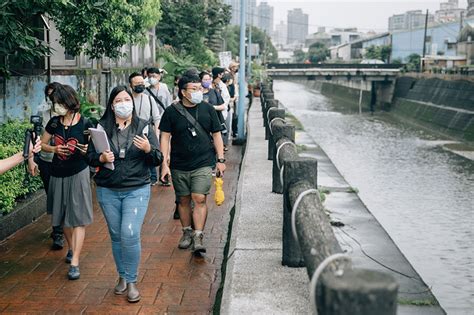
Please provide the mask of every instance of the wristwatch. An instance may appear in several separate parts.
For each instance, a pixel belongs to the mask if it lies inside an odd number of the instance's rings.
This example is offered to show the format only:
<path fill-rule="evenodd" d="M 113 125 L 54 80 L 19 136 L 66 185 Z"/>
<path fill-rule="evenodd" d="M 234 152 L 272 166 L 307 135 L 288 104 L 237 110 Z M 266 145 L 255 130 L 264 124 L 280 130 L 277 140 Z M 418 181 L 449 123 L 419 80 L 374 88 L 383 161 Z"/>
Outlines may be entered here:
<path fill-rule="evenodd" d="M 224 158 L 218 158 L 217 161 L 219 163 L 225 163 L 226 161 L 226 159 Z"/>

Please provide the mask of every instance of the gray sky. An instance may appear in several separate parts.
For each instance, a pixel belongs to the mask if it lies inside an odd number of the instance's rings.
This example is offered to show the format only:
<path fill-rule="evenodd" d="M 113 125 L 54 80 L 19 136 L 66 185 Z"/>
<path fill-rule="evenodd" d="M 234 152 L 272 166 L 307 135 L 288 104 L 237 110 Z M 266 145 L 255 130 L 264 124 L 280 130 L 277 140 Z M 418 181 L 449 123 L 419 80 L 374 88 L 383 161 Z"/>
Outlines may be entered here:
<path fill-rule="evenodd" d="M 347 0 L 274 0 L 266 0 L 270 5 L 274 7 L 274 23 L 277 24 L 281 21 L 287 22 L 287 11 L 296 8 L 302 8 L 304 13 L 309 14 L 309 33 L 317 32 L 317 26 L 338 27 L 356 27 L 365 32 L 371 30 L 380 32 L 388 29 L 388 18 L 394 14 L 398 14 L 410 10 L 422 9 L 425 12 L 427 8 L 432 13 L 439 9 L 439 3 L 448 1 L 434 0 L 371 0 L 367 1 Z M 467 0 L 459 0 L 459 5 L 462 9 L 467 7 Z M 256 0 L 258 5 L 263 0 Z"/>

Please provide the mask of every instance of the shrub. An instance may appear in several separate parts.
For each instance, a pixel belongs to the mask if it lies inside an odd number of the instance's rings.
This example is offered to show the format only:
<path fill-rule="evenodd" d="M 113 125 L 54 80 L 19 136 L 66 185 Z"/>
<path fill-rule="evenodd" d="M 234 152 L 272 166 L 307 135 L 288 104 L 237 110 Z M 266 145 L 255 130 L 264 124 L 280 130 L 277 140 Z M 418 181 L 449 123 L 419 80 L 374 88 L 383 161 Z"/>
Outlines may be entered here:
<path fill-rule="evenodd" d="M 15 206 L 18 199 L 27 196 L 27 194 L 37 191 L 42 187 L 42 183 L 40 177 L 29 177 L 29 181 L 25 181 L 26 170 L 24 164 L 21 164 L 0 176 L 0 212 L 4 214 L 9 213 Z M 14 121 L 10 121 L 0 126 L 0 159 L 6 158 L 22 150 L 23 146 L 25 130 L 32 126 L 28 122 Z"/>

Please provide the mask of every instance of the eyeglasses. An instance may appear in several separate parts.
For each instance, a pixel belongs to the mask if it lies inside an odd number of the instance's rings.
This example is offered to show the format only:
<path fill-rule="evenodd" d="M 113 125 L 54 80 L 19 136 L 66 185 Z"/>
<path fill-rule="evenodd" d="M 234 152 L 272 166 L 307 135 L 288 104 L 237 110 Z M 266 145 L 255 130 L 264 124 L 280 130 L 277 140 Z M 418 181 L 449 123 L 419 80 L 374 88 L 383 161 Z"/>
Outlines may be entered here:
<path fill-rule="evenodd" d="M 203 88 L 201 87 L 197 87 L 199 88 L 193 87 L 195 88 L 185 88 L 185 90 L 198 91 L 203 91 Z"/>

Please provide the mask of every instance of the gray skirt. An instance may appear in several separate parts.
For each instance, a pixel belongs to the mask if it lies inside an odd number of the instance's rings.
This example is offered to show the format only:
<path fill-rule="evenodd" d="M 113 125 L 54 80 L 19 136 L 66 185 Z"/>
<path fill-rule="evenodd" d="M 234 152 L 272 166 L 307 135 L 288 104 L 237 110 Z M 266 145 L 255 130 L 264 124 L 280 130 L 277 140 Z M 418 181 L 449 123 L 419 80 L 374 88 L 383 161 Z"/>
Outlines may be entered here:
<path fill-rule="evenodd" d="M 47 209 L 48 213 L 52 214 L 52 226 L 57 226 L 62 225 L 65 227 L 72 227 L 83 226 L 91 224 L 93 218 L 92 195 L 90 183 L 90 178 L 89 167 L 76 174 L 68 177 L 57 177 L 51 176 L 49 185 L 47 201 Z"/>

